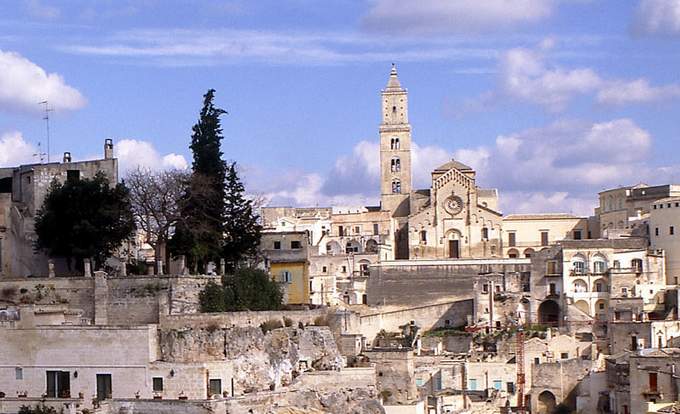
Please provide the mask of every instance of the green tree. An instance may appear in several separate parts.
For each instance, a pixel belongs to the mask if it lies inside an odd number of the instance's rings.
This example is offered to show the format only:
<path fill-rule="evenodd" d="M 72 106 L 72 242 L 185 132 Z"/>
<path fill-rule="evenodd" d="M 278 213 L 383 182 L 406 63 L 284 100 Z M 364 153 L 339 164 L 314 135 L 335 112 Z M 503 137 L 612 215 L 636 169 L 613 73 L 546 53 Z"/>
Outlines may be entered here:
<path fill-rule="evenodd" d="M 208 283 L 199 295 L 202 312 L 242 311 L 247 310 L 257 311 L 274 310 L 280 309 L 283 296 L 278 284 L 272 280 L 268 274 L 262 270 L 251 268 L 240 268 L 231 276 L 223 276 L 222 287 L 213 282 Z"/>
<path fill-rule="evenodd" d="M 226 311 L 225 295 L 224 288 L 211 280 L 199 294 L 199 299 L 201 311 L 206 313 L 213 312 L 222 312 Z"/>
<path fill-rule="evenodd" d="M 260 244 L 261 232 L 261 227 L 258 216 L 253 207 L 252 201 L 244 196 L 245 189 L 238 175 L 236 163 L 231 163 L 227 168 L 227 172 L 225 186 L 226 190 L 225 207 L 225 237 L 223 253 L 229 272 L 233 271 L 244 258 L 254 256 L 257 252 Z"/>
<path fill-rule="evenodd" d="M 122 242 L 131 236 L 135 228 L 128 190 L 122 182 L 111 187 L 106 176 L 100 172 L 90 179 L 76 179 L 68 180 L 63 184 L 53 181 L 41 207 L 36 214 L 35 230 L 38 237 L 35 245 L 36 249 L 45 251 L 49 256 L 66 258 L 70 270 L 73 258 L 77 260 L 78 267 L 86 257 L 94 259 L 96 266 L 100 266 L 120 247 Z"/>
<path fill-rule="evenodd" d="M 259 269 L 249 268 L 241 268 L 236 271 L 234 275 L 229 277 L 225 277 L 223 282 L 224 286 L 225 304 L 228 311 L 236 311 L 249 310 L 256 311 L 275 310 L 280 309 L 283 297 L 280 287 L 267 273 Z"/>
<path fill-rule="evenodd" d="M 201 271 L 209 261 L 218 261 L 222 252 L 224 235 L 224 227 L 226 163 L 222 159 L 221 142 L 223 138 L 220 117 L 227 112 L 213 104 L 215 89 L 210 89 L 204 96 L 203 106 L 198 121 L 192 128 L 191 150 L 193 154 L 192 173 L 187 191 L 182 200 L 182 220 L 177 224 L 176 231 L 170 246 L 174 254 L 184 254 L 193 268 Z"/>

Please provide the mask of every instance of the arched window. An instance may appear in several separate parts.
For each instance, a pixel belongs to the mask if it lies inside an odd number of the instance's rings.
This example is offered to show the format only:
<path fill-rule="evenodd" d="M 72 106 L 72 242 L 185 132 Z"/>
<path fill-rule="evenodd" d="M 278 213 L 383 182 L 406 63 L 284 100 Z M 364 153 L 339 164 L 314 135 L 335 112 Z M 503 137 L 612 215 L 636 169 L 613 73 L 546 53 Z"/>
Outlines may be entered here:
<path fill-rule="evenodd" d="M 423 243 L 427 243 L 427 231 L 425 230 L 421 230 L 420 233 L 420 242 Z"/>
<path fill-rule="evenodd" d="M 585 260 L 582 256 L 575 256 L 572 260 L 572 270 L 574 274 L 584 274 L 586 273 L 586 269 Z"/>
<path fill-rule="evenodd" d="M 575 281 L 574 280 L 573 286 L 574 292 L 579 293 L 584 293 L 588 291 L 587 285 L 583 280 L 579 279 Z"/>
<path fill-rule="evenodd" d="M 400 167 L 400 159 L 398 158 L 395 158 L 391 159 L 391 172 L 400 172 L 401 168 Z"/>
<path fill-rule="evenodd" d="M 489 239 L 489 229 L 487 227 L 483 227 L 482 230 L 482 240 L 485 241 Z"/>
<path fill-rule="evenodd" d="M 607 269 L 607 263 L 605 258 L 599 255 L 594 258 L 593 267 L 593 273 L 598 274 L 602 274 L 606 273 Z"/>
<path fill-rule="evenodd" d="M 392 193 L 396 194 L 400 194 L 401 192 L 401 184 L 399 180 L 393 180 L 392 183 Z"/>
<path fill-rule="evenodd" d="M 397 137 L 391 139 L 391 148 L 392 150 L 396 150 L 400 149 L 400 143 L 399 138 L 395 138 Z"/>

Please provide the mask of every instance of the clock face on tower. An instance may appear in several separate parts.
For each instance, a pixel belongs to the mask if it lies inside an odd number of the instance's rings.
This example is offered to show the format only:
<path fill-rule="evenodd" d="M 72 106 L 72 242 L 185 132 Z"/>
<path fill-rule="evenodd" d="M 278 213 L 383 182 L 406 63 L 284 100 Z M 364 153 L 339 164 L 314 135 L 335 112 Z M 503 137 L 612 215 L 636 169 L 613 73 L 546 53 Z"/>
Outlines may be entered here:
<path fill-rule="evenodd" d="M 445 201 L 444 207 L 447 212 L 453 216 L 458 215 L 462 211 L 463 207 L 463 200 L 459 196 L 451 195 Z"/>

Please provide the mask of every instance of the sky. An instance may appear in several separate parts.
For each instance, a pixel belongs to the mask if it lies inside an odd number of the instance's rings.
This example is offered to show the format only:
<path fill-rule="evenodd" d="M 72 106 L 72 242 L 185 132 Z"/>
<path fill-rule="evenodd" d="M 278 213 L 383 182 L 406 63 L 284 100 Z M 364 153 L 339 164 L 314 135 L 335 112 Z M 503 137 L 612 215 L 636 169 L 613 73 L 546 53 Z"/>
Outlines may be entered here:
<path fill-rule="evenodd" d="M 396 63 L 401 83 L 409 92 L 409 116 L 413 131 L 413 176 L 415 188 L 428 188 L 430 170 L 453 157 L 476 168 L 478 186 L 498 189 L 503 213 L 562 212 L 591 215 L 600 190 L 626 185 L 680 183 L 680 0 L 195 0 L 1 0 L 0 5 L 0 167 L 40 161 L 36 154 L 47 152 L 43 100 L 50 106 L 50 157 L 53 162 L 69 150 L 75 159 L 102 158 L 104 140 L 112 137 L 122 173 L 139 165 L 151 168 L 191 168 L 190 135 L 207 89 L 216 89 L 216 104 L 229 112 L 223 118 L 225 160 L 237 162 L 249 193 L 264 196 L 273 205 L 316 206 L 377 204 L 379 199 L 378 137 L 380 90 L 385 86 L 392 63 Z"/>

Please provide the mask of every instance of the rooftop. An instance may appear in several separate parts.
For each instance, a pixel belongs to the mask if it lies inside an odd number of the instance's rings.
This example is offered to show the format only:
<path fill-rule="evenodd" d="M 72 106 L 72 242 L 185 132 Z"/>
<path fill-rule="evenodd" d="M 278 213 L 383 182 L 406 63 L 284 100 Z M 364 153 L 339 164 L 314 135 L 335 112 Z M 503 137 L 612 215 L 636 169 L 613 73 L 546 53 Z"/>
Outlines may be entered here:
<path fill-rule="evenodd" d="M 471 167 L 453 159 L 449 161 L 436 168 L 435 168 L 434 172 L 446 172 L 454 168 L 460 171 L 474 171 Z"/>

